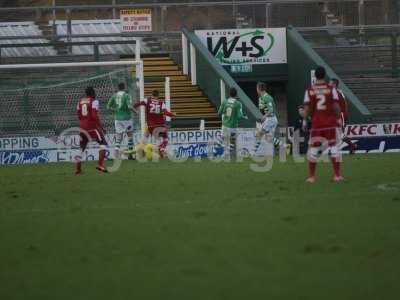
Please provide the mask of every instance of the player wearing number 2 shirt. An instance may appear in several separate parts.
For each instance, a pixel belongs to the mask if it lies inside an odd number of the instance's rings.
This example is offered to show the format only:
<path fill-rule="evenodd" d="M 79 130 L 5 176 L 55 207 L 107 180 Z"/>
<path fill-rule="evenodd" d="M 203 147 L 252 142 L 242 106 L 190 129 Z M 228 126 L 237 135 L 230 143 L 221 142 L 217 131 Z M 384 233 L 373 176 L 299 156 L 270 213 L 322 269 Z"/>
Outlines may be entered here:
<path fill-rule="evenodd" d="M 310 88 L 306 90 L 304 101 L 305 111 L 307 116 L 311 117 L 310 146 L 308 155 L 309 161 L 309 176 L 307 181 L 311 183 L 315 182 L 316 165 L 319 154 L 327 148 L 329 148 L 334 174 L 333 181 L 341 181 L 343 178 L 340 173 L 340 155 L 337 143 L 338 135 L 338 121 L 340 113 L 339 98 L 337 90 L 325 82 L 325 69 L 322 67 L 318 67 L 315 72 L 315 75 L 317 79 L 316 83 Z"/>
<path fill-rule="evenodd" d="M 150 96 L 146 101 L 140 101 L 134 104 L 134 108 L 141 106 L 145 107 L 147 127 L 149 135 L 157 134 L 156 138 L 161 137 L 162 141 L 159 148 L 161 156 L 165 155 L 166 148 L 168 144 L 168 139 L 166 123 L 165 117 L 167 116 L 172 117 L 176 115 L 169 111 L 166 106 L 165 102 L 159 99 L 159 93 L 157 90 L 153 90 L 151 98 Z"/>
<path fill-rule="evenodd" d="M 95 99 L 96 97 L 95 90 L 91 87 L 87 87 L 85 92 L 86 96 L 78 101 L 77 108 L 77 113 L 80 125 L 80 144 L 81 154 L 76 157 L 76 174 L 82 174 L 81 166 L 82 154 L 86 149 L 88 143 L 92 141 L 96 141 L 100 146 L 99 155 L 99 159 L 96 166 L 96 169 L 102 172 L 108 172 L 104 166 L 105 155 L 105 151 L 107 144 L 104 135 L 104 131 L 101 124 L 98 113 L 99 109 L 99 101 Z"/>

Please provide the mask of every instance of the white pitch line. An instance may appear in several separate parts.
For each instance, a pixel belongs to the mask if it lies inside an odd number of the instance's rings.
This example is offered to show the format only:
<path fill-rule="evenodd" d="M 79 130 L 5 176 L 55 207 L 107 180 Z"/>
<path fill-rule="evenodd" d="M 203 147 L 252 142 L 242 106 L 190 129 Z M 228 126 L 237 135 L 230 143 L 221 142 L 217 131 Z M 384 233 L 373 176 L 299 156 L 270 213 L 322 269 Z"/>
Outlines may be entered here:
<path fill-rule="evenodd" d="M 400 183 L 384 183 L 386 184 L 381 184 L 377 185 L 377 189 L 388 192 L 395 191 L 396 191 L 400 190 Z"/>

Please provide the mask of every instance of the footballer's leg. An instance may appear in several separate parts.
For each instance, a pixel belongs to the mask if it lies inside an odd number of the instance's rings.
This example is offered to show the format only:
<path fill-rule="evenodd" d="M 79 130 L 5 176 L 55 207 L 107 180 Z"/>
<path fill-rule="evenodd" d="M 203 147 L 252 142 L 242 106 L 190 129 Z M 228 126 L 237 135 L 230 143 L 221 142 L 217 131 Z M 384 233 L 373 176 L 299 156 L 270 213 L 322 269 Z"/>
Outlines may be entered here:
<path fill-rule="evenodd" d="M 256 134 L 256 144 L 255 153 L 257 152 L 260 146 L 264 138 L 266 142 L 266 155 L 271 156 L 274 154 L 274 140 L 275 132 L 277 125 L 278 122 L 276 117 L 267 117 L 263 122 L 258 130 L 257 129 L 258 134 Z"/>
<path fill-rule="evenodd" d="M 232 132 L 231 128 L 230 128 L 223 126 L 222 127 L 222 141 L 224 149 L 224 155 L 225 157 L 229 157 L 231 152 L 231 136 Z"/>
<path fill-rule="evenodd" d="M 314 183 L 316 179 L 316 173 L 317 161 L 319 156 L 321 145 L 320 137 L 318 131 L 312 129 L 310 135 L 309 147 L 307 155 L 308 161 L 308 176 L 306 180 L 306 181 L 310 183 Z"/>
<path fill-rule="evenodd" d="M 271 139 L 269 138 L 268 134 L 265 130 L 261 129 L 260 130 L 256 132 L 256 139 L 254 153 L 256 154 L 259 150 L 263 142 L 266 144 L 270 143 Z"/>
<path fill-rule="evenodd" d="M 80 153 L 77 157 L 76 155 L 76 163 L 75 174 L 79 175 L 80 174 L 82 173 L 82 161 L 83 153 L 85 150 L 89 141 L 89 136 L 87 132 L 80 132 Z"/>
<path fill-rule="evenodd" d="M 165 157 L 166 149 L 168 145 L 169 139 L 168 141 L 168 137 L 167 128 L 166 127 L 162 127 L 159 136 L 160 136 L 162 140 L 159 149 L 160 157 L 163 158 Z"/>
<path fill-rule="evenodd" d="M 100 144 L 99 157 L 99 159 L 96 165 L 96 169 L 102 172 L 106 173 L 108 172 L 104 165 L 104 162 L 106 154 L 106 145 L 104 145 Z"/>
<path fill-rule="evenodd" d="M 344 129 L 342 129 L 343 137 L 342 136 L 342 141 L 346 143 L 348 146 L 350 150 L 349 151 L 350 154 L 354 154 L 356 149 L 357 149 L 357 144 L 352 142 L 352 140 L 344 134 Z"/>
<path fill-rule="evenodd" d="M 308 152 L 308 173 L 309 171 L 308 177 L 306 181 L 310 183 L 314 183 L 316 179 L 316 169 L 319 152 L 319 147 L 310 146 Z"/>
<path fill-rule="evenodd" d="M 256 125 L 255 142 L 254 150 L 254 154 L 256 154 L 258 151 L 260 147 L 264 134 L 261 123 L 257 122 Z"/>
<path fill-rule="evenodd" d="M 134 148 L 133 131 L 133 125 L 130 125 L 130 128 L 129 125 L 126 132 L 128 139 L 128 159 L 133 160 L 134 158 L 133 153 L 134 155 Z"/>
<path fill-rule="evenodd" d="M 236 145 L 237 141 L 237 130 L 233 128 L 230 134 L 229 144 L 230 148 L 229 147 L 231 154 L 232 152 L 234 156 L 237 156 L 237 149 Z"/>
<path fill-rule="evenodd" d="M 125 134 L 127 134 L 128 140 L 128 151 L 132 153 L 133 151 L 133 144 L 134 146 L 133 137 L 133 132 L 131 131 L 129 131 Z"/>
<path fill-rule="evenodd" d="M 121 145 L 123 138 L 123 134 L 121 133 L 117 133 L 116 136 L 115 153 L 115 157 L 118 159 L 120 159 L 121 155 Z"/>
<path fill-rule="evenodd" d="M 340 121 L 341 123 L 341 131 L 342 141 L 347 144 L 350 150 L 349 152 L 350 154 L 354 154 L 354 153 L 357 148 L 357 144 L 353 143 L 351 139 L 350 138 L 346 136 L 345 131 L 346 128 L 345 119 L 343 115 L 342 113 Z"/>
<path fill-rule="evenodd" d="M 105 137 L 103 133 L 96 129 L 93 132 L 94 137 L 100 146 L 99 153 L 99 159 L 96 165 L 96 169 L 102 172 L 106 173 L 108 172 L 104 165 L 104 160 L 105 162 L 107 143 Z"/>
<path fill-rule="evenodd" d="M 145 128 L 145 132 L 144 133 L 142 142 L 143 144 L 152 143 L 152 138 L 153 140 L 154 136 L 153 134 L 157 127 L 151 126 L 147 124 Z"/>
<path fill-rule="evenodd" d="M 344 142 L 348 145 L 350 150 L 349 152 L 350 154 L 354 154 L 356 149 L 357 149 L 357 144 L 353 143 L 351 139 L 349 137 L 345 136 L 343 138 L 343 142 Z"/>
<path fill-rule="evenodd" d="M 121 145 L 123 138 L 124 133 L 124 129 L 120 121 L 116 120 L 115 123 L 116 138 L 115 151 L 115 157 L 116 159 L 120 159 L 121 153 Z"/>
<path fill-rule="evenodd" d="M 275 132 L 277 125 L 278 122 L 276 117 L 267 117 L 263 125 L 264 134 L 266 142 L 266 153 L 269 157 L 274 155 L 275 141 Z"/>
<path fill-rule="evenodd" d="M 338 182 L 343 180 L 344 179 L 341 175 L 341 156 L 338 145 L 339 144 L 337 140 L 338 134 L 338 130 L 340 129 L 331 129 L 329 133 L 328 137 L 330 140 L 329 144 L 330 148 L 329 154 L 330 153 L 333 171 L 333 181 Z"/>
<path fill-rule="evenodd" d="M 333 170 L 333 175 L 334 173 L 333 180 L 333 181 L 338 182 L 344 180 L 344 179 L 341 175 L 341 166 L 340 161 L 341 161 L 339 149 L 338 149 L 337 145 L 334 145 L 330 147 L 331 159 Z"/>
<path fill-rule="evenodd" d="M 256 155 L 259 150 L 262 143 L 264 142 L 263 150 L 264 156 L 273 156 L 274 152 L 274 138 L 272 134 L 271 133 L 264 130 L 260 130 L 258 134 L 256 134 L 256 142 L 254 152 Z"/>

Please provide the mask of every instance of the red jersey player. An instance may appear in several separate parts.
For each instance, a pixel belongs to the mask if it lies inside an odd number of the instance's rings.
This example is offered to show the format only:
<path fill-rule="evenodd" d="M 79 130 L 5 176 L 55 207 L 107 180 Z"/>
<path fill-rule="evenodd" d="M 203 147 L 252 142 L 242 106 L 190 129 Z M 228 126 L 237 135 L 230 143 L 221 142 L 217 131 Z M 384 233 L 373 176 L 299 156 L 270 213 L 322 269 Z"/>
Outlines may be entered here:
<path fill-rule="evenodd" d="M 151 97 L 147 98 L 146 101 L 140 101 L 134 104 L 134 108 L 141 106 L 145 106 L 148 134 L 152 135 L 156 134 L 155 138 L 161 137 L 162 141 L 159 150 L 161 157 L 163 157 L 165 153 L 168 143 L 168 139 L 166 123 L 165 116 L 173 117 L 175 114 L 169 111 L 166 107 L 165 102 L 159 99 L 159 92 L 156 90 L 154 90 Z"/>
<path fill-rule="evenodd" d="M 99 155 L 99 159 L 96 166 L 96 169 L 102 172 L 107 172 L 107 170 L 104 166 L 105 155 L 105 151 L 107 144 L 104 135 L 104 131 L 101 124 L 98 113 L 99 109 L 99 101 L 95 99 L 96 97 L 95 90 L 91 87 L 87 87 L 85 91 L 86 97 L 80 99 L 77 105 L 77 114 L 79 119 L 80 127 L 80 142 L 81 156 L 77 156 L 76 170 L 76 174 L 82 174 L 81 166 L 82 154 L 85 150 L 88 143 L 92 141 L 96 141 L 100 146 Z"/>
<path fill-rule="evenodd" d="M 311 116 L 310 147 L 308 155 L 309 165 L 309 176 L 306 181 L 311 183 L 315 182 L 316 166 L 319 154 L 328 148 L 331 158 L 334 174 L 333 180 L 337 182 L 343 180 L 343 178 L 340 173 L 340 154 L 337 143 L 337 133 L 339 124 L 338 121 L 340 114 L 339 98 L 337 90 L 328 85 L 325 81 L 325 77 L 326 73 L 324 67 L 317 67 L 315 74 L 317 81 L 312 87 L 306 90 L 304 102 L 306 116 Z"/>
<path fill-rule="evenodd" d="M 330 80 L 330 85 L 338 91 L 340 110 L 341 108 L 340 118 L 342 133 L 342 140 L 347 144 L 348 144 L 350 150 L 350 154 L 353 154 L 357 147 L 357 144 L 353 143 L 350 138 L 345 135 L 346 120 L 348 119 L 348 107 L 346 98 L 343 92 L 339 88 L 338 90 L 339 84 L 339 83 L 338 79 L 334 78 Z"/>

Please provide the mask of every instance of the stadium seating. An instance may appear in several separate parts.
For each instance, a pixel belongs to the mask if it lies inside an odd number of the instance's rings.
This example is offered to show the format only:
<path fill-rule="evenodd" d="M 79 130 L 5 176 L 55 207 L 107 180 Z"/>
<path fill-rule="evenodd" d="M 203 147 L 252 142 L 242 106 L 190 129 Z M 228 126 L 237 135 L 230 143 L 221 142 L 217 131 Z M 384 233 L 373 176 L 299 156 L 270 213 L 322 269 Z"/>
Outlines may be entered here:
<path fill-rule="evenodd" d="M 34 22 L 9 22 L 7 23 L 0 23 L 0 36 L 18 37 L 31 36 L 38 36 L 42 35 L 42 33 Z M 23 47 L 19 48 L 3 48 L 1 51 L 2 57 L 24 57 L 47 56 L 52 56 L 57 54 L 55 50 L 51 47 Z M 45 39 L 7 39 L 5 40 L 0 40 L 0 46 L 3 44 L 11 44 L 34 43 L 42 43 L 49 42 Z"/>
<path fill-rule="evenodd" d="M 121 25 L 120 20 L 72 20 L 72 34 L 112 34 L 121 32 Z M 102 45 L 99 50 L 101 55 L 108 54 L 131 54 L 135 52 L 135 45 Z M 132 40 L 132 38 L 116 37 L 79 37 L 77 38 L 72 38 L 72 41 L 117 41 Z M 88 55 L 93 54 L 93 46 L 74 46 L 71 52 L 75 55 Z M 67 35 L 67 21 L 56 21 L 57 35 Z M 144 53 L 149 52 L 149 48 L 144 44 L 142 43 L 141 51 Z M 67 38 L 62 38 L 63 42 L 67 40 Z M 142 41 L 141 37 L 135 39 Z"/>
<path fill-rule="evenodd" d="M 373 121 L 378 122 L 385 122 L 398 121 L 400 113 L 400 79 L 387 77 L 376 77 L 372 76 L 368 77 L 348 77 L 344 79 L 348 85 L 352 90 L 363 102 L 373 114 Z"/>
<path fill-rule="evenodd" d="M 294 26 L 308 27 L 313 26 L 325 26 L 325 21 L 324 16 L 321 10 L 322 6 L 318 3 L 277 3 L 272 5 L 270 14 L 271 18 L 271 24 L 275 27 L 286 26 L 290 24 Z"/>
<path fill-rule="evenodd" d="M 327 61 L 352 90 L 368 108 L 373 113 L 371 121 L 380 122 L 384 122 L 397 121 L 400 114 L 400 79 L 392 77 L 391 62 L 392 64 L 391 49 L 389 46 L 370 47 L 366 46 L 352 46 L 350 47 L 338 47 L 316 48 L 317 52 Z"/>
<path fill-rule="evenodd" d="M 120 20 L 97 20 L 87 21 L 73 21 L 72 26 L 72 34 L 105 34 L 120 33 Z M 7 22 L 5 23 L 0 23 L 0 36 L 6 36 L 13 37 L 44 36 L 38 25 L 33 22 Z M 25 57 L 54 56 L 60 53 L 53 47 L 23 47 L 19 48 L 3 48 L 1 52 L 2 57 Z M 135 45 L 103 45 L 99 47 L 100 55 L 116 55 L 131 54 L 135 52 Z M 50 41 L 46 38 L 32 39 L 26 38 L 22 39 L 10 39 L 0 40 L 0 45 L 5 44 L 38 43 L 46 43 Z M 120 37 L 85 37 L 81 38 L 73 38 L 72 41 L 117 41 L 132 40 L 132 37 L 128 38 Z M 72 55 L 92 55 L 94 51 L 92 46 L 74 46 L 72 50 Z M 67 35 L 67 26 L 66 21 L 58 21 L 56 25 L 58 34 L 63 35 Z M 150 52 L 150 48 L 145 43 L 142 38 L 134 38 L 142 41 L 141 49 L 142 53 Z M 68 40 L 64 37 L 63 41 Z"/>

